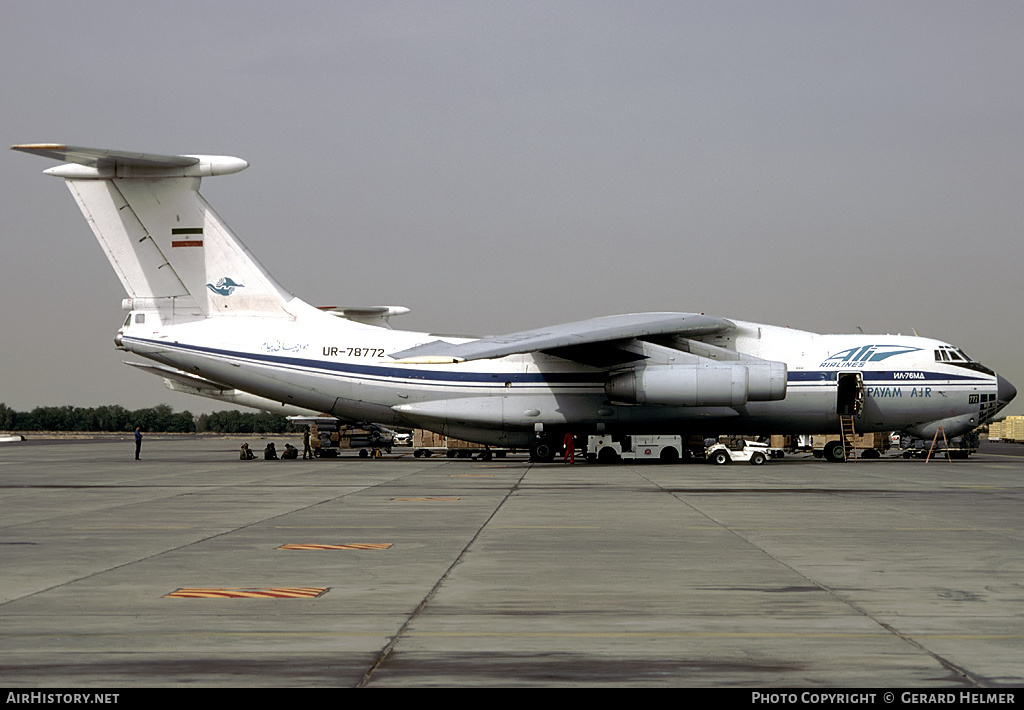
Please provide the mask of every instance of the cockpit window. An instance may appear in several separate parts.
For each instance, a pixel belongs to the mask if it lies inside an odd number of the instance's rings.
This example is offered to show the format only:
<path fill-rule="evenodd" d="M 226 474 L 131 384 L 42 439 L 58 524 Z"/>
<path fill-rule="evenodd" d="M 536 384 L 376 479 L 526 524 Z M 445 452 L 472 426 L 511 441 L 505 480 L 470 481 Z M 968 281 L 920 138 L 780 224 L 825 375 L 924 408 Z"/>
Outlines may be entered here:
<path fill-rule="evenodd" d="M 141 324 L 145 323 L 145 315 L 144 313 L 140 313 L 135 315 L 135 323 L 137 324 Z"/>
<path fill-rule="evenodd" d="M 941 345 L 934 352 L 936 362 L 948 362 L 961 367 L 991 375 L 996 375 L 993 371 L 980 363 L 973 361 L 963 350 L 946 345 Z"/>

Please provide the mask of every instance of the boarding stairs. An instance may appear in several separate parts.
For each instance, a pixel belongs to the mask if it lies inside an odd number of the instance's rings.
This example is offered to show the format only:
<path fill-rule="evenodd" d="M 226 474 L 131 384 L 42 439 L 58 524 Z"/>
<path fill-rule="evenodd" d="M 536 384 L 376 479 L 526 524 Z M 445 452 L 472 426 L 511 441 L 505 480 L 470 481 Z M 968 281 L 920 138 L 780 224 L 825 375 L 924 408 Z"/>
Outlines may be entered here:
<path fill-rule="evenodd" d="M 854 425 L 854 415 L 840 415 L 841 437 L 846 455 L 846 460 L 857 461 L 856 444 L 855 446 L 856 437 Z"/>

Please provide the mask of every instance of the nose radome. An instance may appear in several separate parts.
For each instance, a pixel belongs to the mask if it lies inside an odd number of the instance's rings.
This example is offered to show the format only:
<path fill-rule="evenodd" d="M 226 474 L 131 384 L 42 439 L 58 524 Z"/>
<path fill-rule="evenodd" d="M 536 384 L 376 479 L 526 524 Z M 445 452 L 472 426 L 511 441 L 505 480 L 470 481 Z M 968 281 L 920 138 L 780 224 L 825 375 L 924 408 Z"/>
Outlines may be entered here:
<path fill-rule="evenodd" d="M 1013 400 L 1017 393 L 1016 389 L 1008 380 L 997 374 L 997 397 L 1000 402 L 1008 403 Z"/>

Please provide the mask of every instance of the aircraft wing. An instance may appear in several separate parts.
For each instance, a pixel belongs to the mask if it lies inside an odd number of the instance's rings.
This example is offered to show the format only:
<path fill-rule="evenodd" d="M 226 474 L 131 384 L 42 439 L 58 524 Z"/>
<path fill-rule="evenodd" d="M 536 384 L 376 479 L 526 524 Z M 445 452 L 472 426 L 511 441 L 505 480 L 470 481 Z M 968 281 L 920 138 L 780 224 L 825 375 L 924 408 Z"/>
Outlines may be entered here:
<path fill-rule="evenodd" d="M 446 363 L 496 358 L 517 354 L 626 340 L 659 335 L 677 335 L 694 337 L 728 331 L 735 327 L 731 321 L 701 314 L 658 312 L 607 316 L 497 336 L 491 336 L 464 343 L 455 344 L 437 340 L 391 354 L 393 358 L 406 363 Z"/>

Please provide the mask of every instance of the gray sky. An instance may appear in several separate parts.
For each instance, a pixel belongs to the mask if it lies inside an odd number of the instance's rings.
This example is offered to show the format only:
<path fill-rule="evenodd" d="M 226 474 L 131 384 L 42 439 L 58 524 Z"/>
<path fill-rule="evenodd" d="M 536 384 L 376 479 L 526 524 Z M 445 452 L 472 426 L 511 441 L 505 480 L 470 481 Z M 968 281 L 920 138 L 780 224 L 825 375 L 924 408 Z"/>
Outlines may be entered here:
<path fill-rule="evenodd" d="M 280 282 L 314 305 L 407 305 L 413 313 L 393 320 L 395 327 L 472 334 L 498 333 L 612 313 L 661 310 L 691 311 L 825 332 L 917 332 L 952 342 L 1024 388 L 1020 309 L 1024 214 L 1024 2 L 576 2 L 67 2 L 10 0 L 0 8 L 0 83 L 5 143 L 52 142 L 153 152 L 235 154 L 252 165 L 240 174 L 204 180 L 202 192 Z M 2 401 L 17 409 L 56 404 L 150 406 L 163 402 L 195 412 L 223 408 L 211 401 L 169 393 L 159 379 L 124 366 L 111 338 L 123 320 L 122 288 L 62 182 L 40 174 L 54 163 L 8 150 L 0 162 Z"/>

